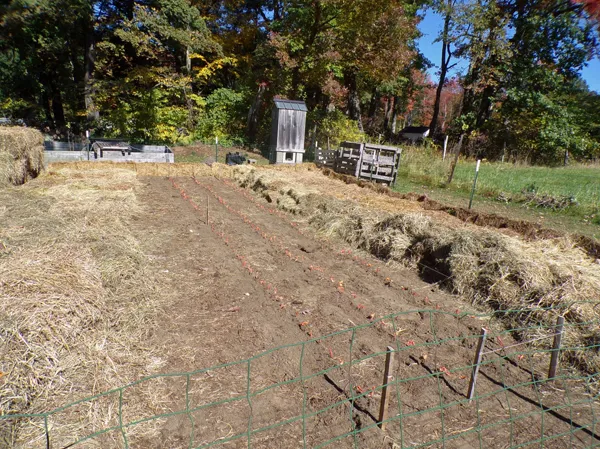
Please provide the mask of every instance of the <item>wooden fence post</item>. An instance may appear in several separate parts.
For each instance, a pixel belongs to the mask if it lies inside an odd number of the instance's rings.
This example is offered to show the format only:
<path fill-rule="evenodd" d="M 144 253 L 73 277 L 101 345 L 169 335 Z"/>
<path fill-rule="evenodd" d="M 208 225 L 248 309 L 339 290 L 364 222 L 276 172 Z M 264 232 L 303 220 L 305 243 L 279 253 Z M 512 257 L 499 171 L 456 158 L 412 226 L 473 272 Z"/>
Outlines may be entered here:
<path fill-rule="evenodd" d="M 446 184 L 448 184 L 449 185 L 452 181 L 457 163 L 458 163 L 459 158 L 462 147 L 463 141 L 465 135 L 464 131 L 460 136 L 459 142 L 457 144 L 456 148 L 455 157 L 452 163 L 451 168 Z"/>
<path fill-rule="evenodd" d="M 558 316 L 557 320 L 554 337 L 553 346 L 551 357 L 549 370 L 548 375 L 548 380 L 555 378 L 559 359 L 560 349 L 562 338 L 564 322 L 564 316 Z"/>
<path fill-rule="evenodd" d="M 379 422 L 378 424 L 381 430 L 385 430 L 386 425 L 387 423 L 383 422 L 387 419 L 389 398 L 388 391 L 388 385 L 392 376 L 389 375 L 392 370 L 393 360 L 394 347 L 388 346 L 386 350 L 386 356 L 384 374 L 379 415 Z"/>
<path fill-rule="evenodd" d="M 469 387 L 467 398 L 471 401 L 473 397 L 475 392 L 475 388 L 480 366 L 481 361 L 482 357 L 482 353 L 487 335 L 487 329 L 482 328 L 479 339 L 475 355 Z"/>

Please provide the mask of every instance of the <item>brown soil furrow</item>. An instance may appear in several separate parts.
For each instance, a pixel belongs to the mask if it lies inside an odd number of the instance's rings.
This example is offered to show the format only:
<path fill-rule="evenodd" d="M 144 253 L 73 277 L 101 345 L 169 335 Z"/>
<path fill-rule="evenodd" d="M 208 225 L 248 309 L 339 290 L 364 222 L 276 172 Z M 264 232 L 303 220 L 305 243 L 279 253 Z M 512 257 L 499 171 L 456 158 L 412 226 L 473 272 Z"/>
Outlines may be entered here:
<path fill-rule="evenodd" d="M 369 323 L 369 315 L 380 317 L 397 311 L 439 307 L 451 311 L 466 307 L 462 299 L 439 290 L 419 279 L 416 273 L 387 266 L 368 256 L 361 256 L 371 267 L 345 256 L 336 242 L 323 242 L 309 227 L 290 225 L 291 219 L 264 210 L 237 190 L 213 178 L 198 178 L 199 185 L 189 178 L 175 180 L 185 193 L 185 198 L 166 179 L 146 178 L 144 197 L 152 212 L 135 232 L 147 232 L 148 253 L 155 255 L 156 269 L 162 279 L 160 291 L 171 303 L 157 335 L 169 357 L 165 372 L 190 370 L 238 360 L 282 344 L 305 341 L 354 325 Z M 242 402 L 212 407 L 198 417 L 197 423 L 202 432 L 194 444 L 199 445 L 230 435 L 243 435 L 251 412 L 255 429 L 302 414 L 302 400 L 306 394 L 306 412 L 317 411 L 344 400 L 339 406 L 306 420 L 307 447 L 313 447 L 355 428 L 375 425 L 371 416 L 377 416 L 379 391 L 383 368 L 383 354 L 352 365 L 346 362 L 382 352 L 387 345 L 415 346 L 415 351 L 401 352 L 395 371 L 395 379 L 407 379 L 399 387 L 403 413 L 408 415 L 403 422 L 403 444 L 414 445 L 441 437 L 442 422 L 445 436 L 454 438 L 445 447 L 494 447 L 494 442 L 513 431 L 514 441 L 528 441 L 540 429 L 536 390 L 529 386 L 516 387 L 514 391 L 493 395 L 470 406 L 451 405 L 464 400 L 469 371 L 441 374 L 470 364 L 475 340 L 466 337 L 477 334 L 482 323 L 475 318 L 415 312 L 388 323 L 356 331 L 350 352 L 350 333 L 307 345 L 303 365 L 304 377 L 328 368 L 328 381 L 321 375 L 301 383 L 274 387 L 276 383 L 299 378 L 299 348 L 277 351 L 252 362 L 251 390 L 275 387 L 254 398 L 252 409 Z M 246 365 L 214 370 L 199 379 L 194 400 L 208 402 L 246 393 Z M 512 363 L 494 363 L 484 366 L 477 393 L 498 391 L 502 384 L 519 385 L 532 380 L 525 366 L 539 371 L 545 362 L 535 357 Z M 301 444 L 302 422 L 297 422 L 253 436 L 252 446 L 294 448 Z M 356 436 L 360 448 L 379 448 L 394 440 L 399 445 L 400 426 L 392 421 L 385 435 L 375 428 Z M 184 447 L 189 440 L 189 419 L 177 417 L 166 421 L 163 434 L 172 447 Z M 517 422 L 462 436 L 465 430 L 528 413 L 534 414 Z M 558 417 L 546 413 L 546 429 L 563 425 L 558 411 Z M 334 442 L 330 447 L 354 447 L 353 437 Z M 561 404 L 564 398 L 549 399 L 547 387 L 541 384 L 546 404 Z M 239 437 L 225 447 L 247 447 L 247 440 Z M 567 440 L 553 440 L 553 448 L 570 447 Z M 210 202 L 210 226 L 205 223 L 207 194 Z M 170 399 L 176 408 L 178 390 L 174 385 Z M 390 406 L 395 411 L 399 405 L 394 391 Z M 358 395 L 357 408 L 351 408 L 348 399 Z M 489 341 L 486 350 L 498 349 L 497 341 Z M 394 280 L 390 286 L 384 282 L 387 272 Z M 442 347 L 434 344 L 439 340 L 448 340 Z M 506 336 L 504 344 L 515 343 Z M 434 442 L 427 447 L 442 447 Z M 260 280 L 272 285 L 270 290 Z"/>

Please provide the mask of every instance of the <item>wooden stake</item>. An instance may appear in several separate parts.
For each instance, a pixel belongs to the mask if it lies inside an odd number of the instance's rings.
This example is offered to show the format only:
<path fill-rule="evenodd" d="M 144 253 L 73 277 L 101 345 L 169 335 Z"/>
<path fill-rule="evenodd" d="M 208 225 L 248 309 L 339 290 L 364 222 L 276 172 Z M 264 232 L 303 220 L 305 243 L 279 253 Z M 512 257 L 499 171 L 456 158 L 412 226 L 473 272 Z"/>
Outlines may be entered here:
<path fill-rule="evenodd" d="M 449 185 L 452 181 L 457 163 L 458 163 L 459 158 L 462 147 L 463 141 L 465 134 L 466 133 L 462 133 L 456 147 L 455 157 L 452 163 L 450 173 L 447 180 L 448 181 L 445 183 Z"/>
<path fill-rule="evenodd" d="M 556 377 L 556 373 L 558 365 L 561 344 L 563 331 L 564 320 L 564 316 L 558 316 L 557 321 L 556 328 L 554 338 L 550 364 L 548 375 L 548 379 L 550 380 Z"/>
<path fill-rule="evenodd" d="M 476 383 L 481 361 L 482 357 L 482 353 L 487 335 L 487 329 L 482 328 L 479 339 L 474 360 L 473 364 L 472 373 L 469 385 L 469 389 L 468 391 L 467 398 L 471 401 L 474 395 Z"/>
<path fill-rule="evenodd" d="M 207 198 L 206 215 L 206 223 L 208 226 L 209 222 L 209 196 L 207 193 Z"/>
<path fill-rule="evenodd" d="M 388 385 L 390 381 L 392 376 L 389 374 L 392 370 L 394 347 L 388 346 L 387 348 L 383 381 L 383 386 L 382 390 L 380 407 L 379 416 L 379 426 L 381 430 L 385 430 L 386 424 L 385 420 L 387 419 L 388 411 L 388 403 L 389 399 L 388 390 Z"/>

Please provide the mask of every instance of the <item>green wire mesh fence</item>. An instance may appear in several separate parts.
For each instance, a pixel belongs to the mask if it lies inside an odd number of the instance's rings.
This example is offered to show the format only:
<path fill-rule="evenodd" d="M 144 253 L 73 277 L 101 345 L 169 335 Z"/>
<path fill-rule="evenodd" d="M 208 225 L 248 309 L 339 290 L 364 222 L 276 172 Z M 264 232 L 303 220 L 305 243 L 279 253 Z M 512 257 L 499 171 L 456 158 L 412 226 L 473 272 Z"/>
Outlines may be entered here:
<path fill-rule="evenodd" d="M 497 312 L 492 315 L 447 312 L 440 310 L 410 310 L 315 338 L 270 349 L 250 358 L 191 372 L 154 375 L 44 413 L 0 414 L 0 446 L 24 448 L 117 447 L 166 447 L 203 448 L 214 447 L 350 447 L 355 448 L 396 447 L 400 448 L 441 447 L 453 448 L 600 447 L 600 433 L 596 429 L 598 406 L 598 370 L 594 370 L 600 348 L 597 322 L 579 322 L 569 319 L 572 305 L 565 308 L 534 308 Z M 508 329 L 500 327 L 498 315 L 519 316 L 526 313 L 547 317 L 538 326 Z M 155 407 L 142 414 L 127 409 L 139 394 L 154 394 Z M 381 352 L 369 351 L 367 341 L 381 341 Z M 551 373 L 551 361 L 559 361 L 557 371 Z M 553 325 L 555 315 L 568 318 Z M 384 375 L 389 361 L 389 376 Z"/>

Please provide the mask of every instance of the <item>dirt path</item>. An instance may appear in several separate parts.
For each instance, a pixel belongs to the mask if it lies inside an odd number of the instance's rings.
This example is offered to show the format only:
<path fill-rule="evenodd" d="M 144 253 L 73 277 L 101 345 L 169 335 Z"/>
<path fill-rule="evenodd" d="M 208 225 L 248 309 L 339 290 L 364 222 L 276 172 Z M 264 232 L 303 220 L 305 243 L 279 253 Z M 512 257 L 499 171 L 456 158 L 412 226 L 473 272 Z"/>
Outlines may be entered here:
<path fill-rule="evenodd" d="M 196 407 L 216 401 L 230 401 L 193 412 L 194 436 L 189 416 L 176 416 L 165 421 L 162 442 L 145 442 L 143 447 L 188 447 L 191 438 L 194 448 L 221 439 L 234 438 L 220 447 L 248 447 L 248 422 L 254 430 L 268 427 L 292 418 L 339 404 L 314 416 L 253 434 L 252 447 L 302 448 L 302 434 L 306 433 L 306 448 L 315 446 L 376 448 L 400 446 L 411 447 L 507 447 L 508 437 L 514 445 L 570 430 L 570 426 L 587 425 L 594 410 L 579 408 L 577 419 L 561 408 L 540 413 L 539 404 L 558 407 L 577 398 L 577 393 L 567 398 L 553 386 L 535 383 L 507 390 L 502 386 L 528 384 L 546 361 L 532 356 L 521 365 L 513 361 L 487 364 L 478 385 L 478 394 L 490 396 L 464 405 L 469 370 L 443 375 L 431 375 L 455 367 L 467 367 L 471 363 L 477 335 L 483 323 L 474 317 L 418 312 L 321 341 L 311 340 L 398 312 L 437 308 L 452 312 L 465 309 L 465 303 L 420 280 L 414 272 L 388 268 L 376 260 L 351 254 L 345 249 L 315 236 L 310 229 L 299 228 L 285 214 L 271 213 L 230 185 L 216 178 L 174 179 L 147 177 L 140 195 L 149 212 L 139 219 L 136 231 L 153 261 L 161 295 L 167 307 L 153 338 L 162 346 L 167 362 L 162 372 L 186 372 L 241 360 L 278 346 L 306 341 L 311 343 L 279 350 L 244 364 L 228 366 L 191 376 L 189 400 Z M 356 400 L 353 409 L 345 399 L 381 384 L 385 347 L 397 344 L 418 348 L 401 354 L 394 373 L 396 379 L 408 379 L 392 391 L 391 410 L 398 410 L 400 400 L 404 426 L 392 421 L 385 433 L 374 427 L 379 405 L 379 389 Z M 593 443 L 593 432 L 583 431 L 547 442 L 543 447 L 587 447 Z M 185 386 L 179 376 L 167 385 L 170 395 L 164 399 L 174 411 L 185 407 Z M 336 436 L 371 426 L 367 431 L 332 442 Z M 497 341 L 490 341 L 487 350 L 499 349 Z M 238 399 L 264 389 L 248 401 Z M 524 415 L 513 423 L 494 424 Z M 452 439 L 444 445 L 435 442 L 443 437 Z M 205 223 L 207 202 L 210 210 L 209 224 Z M 300 376 L 309 379 L 304 382 L 292 382 Z M 326 376 L 317 373 L 333 368 Z M 350 365 L 348 360 L 366 360 Z"/>

